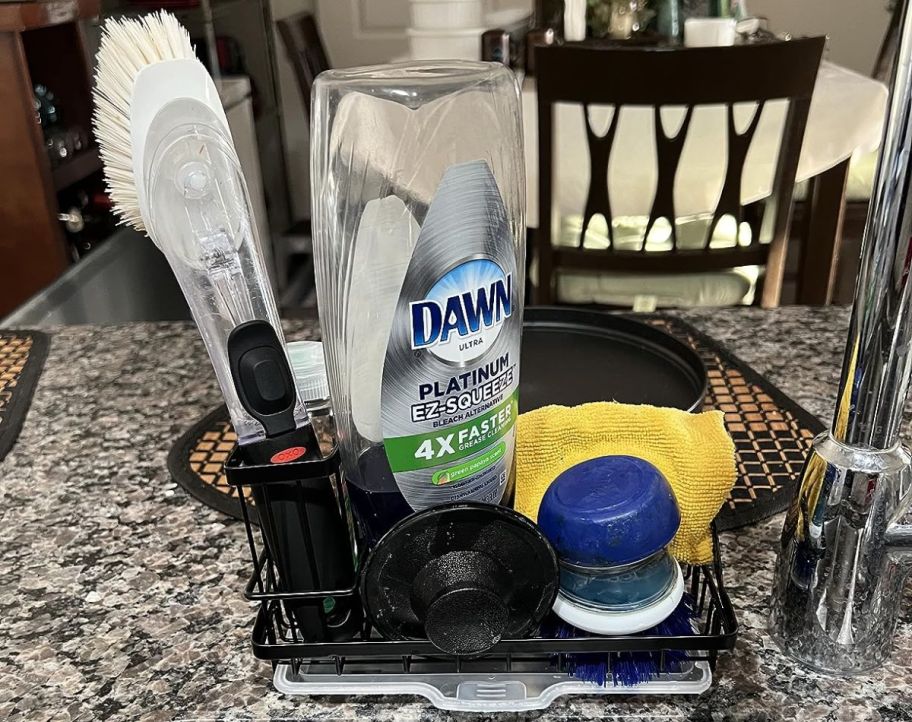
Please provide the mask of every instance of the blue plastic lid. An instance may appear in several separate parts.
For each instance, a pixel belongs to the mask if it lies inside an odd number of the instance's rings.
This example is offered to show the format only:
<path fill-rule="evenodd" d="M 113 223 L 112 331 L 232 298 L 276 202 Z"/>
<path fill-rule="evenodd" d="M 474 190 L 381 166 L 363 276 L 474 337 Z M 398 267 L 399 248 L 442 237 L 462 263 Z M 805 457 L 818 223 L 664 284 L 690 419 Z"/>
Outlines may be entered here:
<path fill-rule="evenodd" d="M 673 538 L 680 524 L 680 514 L 672 488 L 658 469 L 646 460 L 630 456 L 606 456 L 580 463 L 559 475 L 545 493 L 539 509 L 538 524 L 562 561 L 582 566 L 601 567 L 629 563 L 644 559 L 665 547 Z"/>

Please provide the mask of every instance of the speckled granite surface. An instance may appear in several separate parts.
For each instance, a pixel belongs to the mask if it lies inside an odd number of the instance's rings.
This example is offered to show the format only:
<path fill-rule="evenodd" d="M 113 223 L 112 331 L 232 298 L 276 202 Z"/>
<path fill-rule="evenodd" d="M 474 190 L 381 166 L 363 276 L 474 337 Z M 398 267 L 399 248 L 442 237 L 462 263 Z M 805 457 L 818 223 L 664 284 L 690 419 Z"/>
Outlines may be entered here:
<path fill-rule="evenodd" d="M 448 717 L 419 699 L 288 699 L 271 690 L 269 665 L 255 660 L 248 649 L 252 612 L 241 596 L 247 564 L 242 526 L 199 504 L 170 482 L 165 463 L 168 448 L 179 433 L 220 400 L 212 373 L 194 328 L 179 325 L 140 325 L 109 328 L 73 327 L 54 333 L 49 358 L 19 442 L 0 466 L 0 719 L 23 720 L 321 719 L 434 720 Z M 779 518 L 723 537 L 727 584 L 743 628 L 736 651 L 721 657 L 713 689 L 698 698 L 567 698 L 530 718 L 557 719 L 911 720 L 912 713 L 912 603 L 906 607 L 892 662 L 874 675 L 852 679 L 826 678 L 797 668 L 779 653 L 764 631 L 775 544 L 782 522 Z M 689 320 L 722 341 L 814 413 L 826 418 L 833 403 L 847 316 L 843 309 L 789 309 L 768 312 L 746 309 L 685 314 Z M 311 333 L 309 324 L 298 322 L 291 336 L 302 338 Z"/>

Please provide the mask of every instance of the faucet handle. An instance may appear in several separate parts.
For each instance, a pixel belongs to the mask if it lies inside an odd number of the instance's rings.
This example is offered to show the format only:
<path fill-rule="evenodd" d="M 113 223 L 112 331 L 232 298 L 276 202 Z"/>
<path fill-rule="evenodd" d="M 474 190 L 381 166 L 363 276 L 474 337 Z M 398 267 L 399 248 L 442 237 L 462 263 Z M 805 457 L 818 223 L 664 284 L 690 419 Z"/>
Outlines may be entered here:
<path fill-rule="evenodd" d="M 902 524 L 912 507 L 912 458 L 906 449 L 898 445 L 886 451 L 848 446 L 826 432 L 816 438 L 805 466 L 802 482 L 784 526 L 771 601 L 770 633 L 784 651 L 813 668 L 844 674 L 861 672 L 881 664 L 888 657 L 902 601 L 904 578 L 912 560 L 912 524 Z"/>

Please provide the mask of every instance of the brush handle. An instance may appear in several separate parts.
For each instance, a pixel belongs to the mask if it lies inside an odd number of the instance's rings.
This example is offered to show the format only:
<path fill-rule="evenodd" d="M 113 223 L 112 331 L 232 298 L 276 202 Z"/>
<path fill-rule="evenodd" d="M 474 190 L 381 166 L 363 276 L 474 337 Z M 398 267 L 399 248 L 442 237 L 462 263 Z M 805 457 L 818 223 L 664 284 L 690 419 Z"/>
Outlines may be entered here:
<path fill-rule="evenodd" d="M 307 415 L 302 425 L 298 412 L 299 400 L 286 351 L 274 327 L 268 321 L 254 320 L 238 325 L 230 333 L 226 344 L 231 377 L 241 405 L 265 430 L 267 438 L 251 446 L 263 445 L 264 450 L 270 450 L 269 459 L 261 459 L 259 463 L 281 463 L 301 458 L 309 451 L 317 454 L 307 458 L 319 458 L 319 448 Z M 310 437 L 296 444 L 295 437 L 305 435 Z"/>
<path fill-rule="evenodd" d="M 263 534 L 279 576 L 279 585 L 283 592 L 308 592 L 343 588 L 353 584 L 353 560 L 350 545 L 351 529 L 343 503 L 344 490 L 334 488 L 328 477 L 310 480 L 290 478 L 288 482 L 255 486 L 254 495 Z M 300 425 L 295 414 L 297 395 L 285 351 L 273 327 L 267 321 L 250 321 L 234 328 L 228 337 L 228 356 L 235 389 L 243 408 L 264 427 L 267 438 L 243 446 L 243 452 L 250 463 L 276 465 L 322 458 L 318 441 L 311 423 Z M 348 599 L 337 600 L 328 595 L 321 606 L 310 603 L 287 601 L 286 606 L 299 632 L 306 641 L 322 641 L 337 635 L 350 638 L 358 624 Z"/>
<path fill-rule="evenodd" d="M 282 337 L 281 324 L 257 235 L 245 182 L 230 136 L 207 106 L 191 98 L 178 98 L 163 108 L 149 127 L 149 137 L 161 135 L 153 153 L 147 153 L 148 209 L 143 215 L 153 238 L 165 254 L 190 307 L 209 354 L 241 445 L 247 445 L 309 424 L 308 414 L 288 378 L 282 381 L 282 388 L 290 388 L 291 412 L 281 414 L 289 405 L 270 384 L 264 387 L 254 415 L 239 394 L 229 343 L 275 348 L 270 361 L 275 369 L 288 366 Z M 232 341 L 241 328 L 241 338 Z"/>
<path fill-rule="evenodd" d="M 330 477 L 298 476 L 303 465 L 290 463 L 286 467 L 288 481 L 252 485 L 252 491 L 263 536 L 278 577 L 277 582 L 278 591 L 285 593 L 326 592 L 313 601 L 285 600 L 284 605 L 290 621 L 294 623 L 297 638 L 307 642 L 348 640 L 360 630 L 361 614 L 359 605 L 349 595 L 333 596 L 330 592 L 349 589 L 355 584 L 355 562 L 351 539 L 352 535 L 344 485 L 340 481 L 334 484 Z M 242 452 L 252 461 L 249 451 L 257 452 L 262 443 Z"/>

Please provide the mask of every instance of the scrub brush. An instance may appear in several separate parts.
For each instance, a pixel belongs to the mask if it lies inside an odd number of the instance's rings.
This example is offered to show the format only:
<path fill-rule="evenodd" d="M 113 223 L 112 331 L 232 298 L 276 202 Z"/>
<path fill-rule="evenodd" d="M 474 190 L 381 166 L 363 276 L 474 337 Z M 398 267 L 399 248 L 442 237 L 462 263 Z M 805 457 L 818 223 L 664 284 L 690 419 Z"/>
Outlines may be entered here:
<path fill-rule="evenodd" d="M 675 673 L 681 671 L 688 658 L 686 650 L 668 649 L 663 653 L 642 651 L 620 652 L 611 654 L 591 653 L 570 653 L 565 655 L 566 670 L 570 676 L 605 687 L 609 680 L 616 686 L 632 687 L 658 677 L 661 671 L 660 664 L 664 661 L 664 672 Z M 674 637 L 695 635 L 694 623 L 695 616 L 693 599 L 689 593 L 685 593 L 681 601 L 673 613 L 657 626 L 634 635 L 646 637 Z M 564 639 L 592 637 L 590 633 L 577 629 L 552 614 L 541 630 L 542 637 Z"/>
<path fill-rule="evenodd" d="M 185 295 L 210 356 L 238 438 L 240 460 L 245 464 L 276 465 L 321 458 L 319 445 L 305 407 L 298 396 L 285 349 L 279 317 L 259 245 L 246 186 L 216 85 L 196 56 L 186 31 L 171 14 L 161 12 L 136 20 L 108 20 L 102 33 L 96 78 L 94 128 L 104 166 L 106 184 L 120 220 L 147 234 L 165 255 Z M 340 501 L 343 495 L 326 476 L 320 476 L 320 494 L 300 483 L 293 469 L 277 483 L 253 485 L 252 492 L 270 555 L 279 571 L 280 592 L 295 593 L 349 587 L 355 579 L 348 521 Z M 351 633 L 361 627 L 358 613 L 342 598 L 321 609 L 305 602 L 285 602 L 300 633 L 309 641 Z"/>
<path fill-rule="evenodd" d="M 259 463 L 290 461 L 319 451 L 307 411 L 297 395 L 284 346 L 280 321 L 258 242 L 246 186 L 216 86 L 194 52 L 188 33 L 173 16 L 163 11 L 142 18 L 107 21 L 102 31 L 96 78 L 94 128 L 104 166 L 106 186 L 121 222 L 147 233 L 165 255 L 183 291 L 209 352 L 241 446 Z"/>

